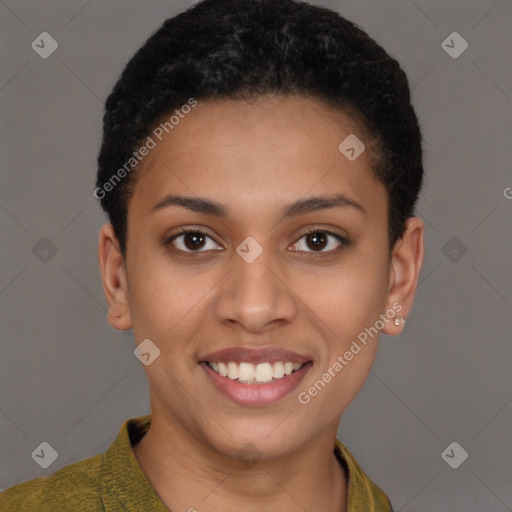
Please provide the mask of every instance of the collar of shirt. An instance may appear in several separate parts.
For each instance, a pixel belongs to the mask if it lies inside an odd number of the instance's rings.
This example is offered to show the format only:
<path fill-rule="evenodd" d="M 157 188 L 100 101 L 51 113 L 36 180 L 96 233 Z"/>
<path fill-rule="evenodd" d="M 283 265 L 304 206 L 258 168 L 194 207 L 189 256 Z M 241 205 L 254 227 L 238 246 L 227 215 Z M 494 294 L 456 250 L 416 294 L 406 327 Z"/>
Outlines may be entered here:
<path fill-rule="evenodd" d="M 115 512 L 121 509 L 130 512 L 139 512 L 141 503 L 145 504 L 143 509 L 158 512 L 169 512 L 138 464 L 131 447 L 141 439 L 150 427 L 151 414 L 129 419 L 124 422 L 116 439 L 104 454 L 102 460 L 100 474 L 100 492 L 105 512 Z M 336 438 L 334 450 L 348 477 L 348 503 L 347 512 L 393 512 L 387 496 L 368 477 L 360 467 L 351 452 Z"/>

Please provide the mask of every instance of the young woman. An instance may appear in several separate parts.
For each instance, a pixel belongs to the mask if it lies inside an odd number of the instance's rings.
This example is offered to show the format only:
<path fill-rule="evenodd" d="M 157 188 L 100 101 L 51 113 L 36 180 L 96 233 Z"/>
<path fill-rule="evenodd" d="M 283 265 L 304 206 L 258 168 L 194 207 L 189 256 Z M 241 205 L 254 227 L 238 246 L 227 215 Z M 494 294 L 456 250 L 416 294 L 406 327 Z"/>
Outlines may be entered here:
<path fill-rule="evenodd" d="M 50 476 L 19 484 L 0 495 L 0 510 L 160 511 L 392 511 L 385 493 L 369 479 L 345 446 L 336 438 L 340 416 L 365 382 L 375 357 L 380 333 L 398 336 L 411 309 L 423 256 L 423 223 L 413 215 L 423 176 L 420 129 L 410 99 L 407 79 L 399 64 L 363 31 L 331 10 L 289 0 L 206 0 L 164 23 L 131 59 L 107 101 L 95 194 L 109 217 L 99 237 L 99 259 L 111 326 L 121 330 L 133 329 L 136 349 L 150 383 L 151 415 L 127 420 L 107 452 L 69 465 Z"/>

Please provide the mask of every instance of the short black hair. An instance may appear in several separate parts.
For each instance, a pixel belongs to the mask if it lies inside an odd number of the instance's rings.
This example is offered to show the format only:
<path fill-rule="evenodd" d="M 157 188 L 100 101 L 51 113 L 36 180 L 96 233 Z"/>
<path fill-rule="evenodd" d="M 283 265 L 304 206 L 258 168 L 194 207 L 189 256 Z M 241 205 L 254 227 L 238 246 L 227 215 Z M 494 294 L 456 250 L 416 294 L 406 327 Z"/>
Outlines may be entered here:
<path fill-rule="evenodd" d="M 361 29 L 332 10 L 294 0 L 203 0 L 176 16 L 168 19 L 147 40 L 129 61 L 106 101 L 95 194 L 107 214 L 119 241 L 122 253 L 126 254 L 128 202 L 132 194 L 139 166 L 134 154 L 156 125 L 178 108 L 201 99 L 249 99 L 261 96 L 299 95 L 318 99 L 349 114 L 361 123 L 379 154 L 373 169 L 377 178 L 385 185 L 388 197 L 389 234 L 390 248 L 404 235 L 406 219 L 412 217 L 423 179 L 421 134 L 416 114 L 411 104 L 408 80 L 399 63 Z"/>

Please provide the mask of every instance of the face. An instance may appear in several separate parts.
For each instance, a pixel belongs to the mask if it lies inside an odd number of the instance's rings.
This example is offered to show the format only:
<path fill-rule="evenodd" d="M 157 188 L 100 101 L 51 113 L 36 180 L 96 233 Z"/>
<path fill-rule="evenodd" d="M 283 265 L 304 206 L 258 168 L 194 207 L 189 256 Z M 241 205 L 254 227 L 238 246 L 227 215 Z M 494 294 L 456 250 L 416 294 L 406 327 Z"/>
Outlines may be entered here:
<path fill-rule="evenodd" d="M 410 219 L 404 239 L 389 252 L 387 193 L 371 169 L 369 149 L 351 162 L 337 147 L 351 133 L 365 142 L 364 136 L 351 118 L 309 98 L 289 97 L 269 100 L 200 102 L 145 158 L 129 204 L 126 260 L 122 257 L 109 224 L 102 229 L 99 251 L 110 322 L 118 329 L 133 329 L 136 345 L 149 338 L 161 354 L 145 368 L 150 384 L 152 412 L 187 435 L 193 442 L 206 445 L 227 456 L 234 456 L 249 443 L 255 445 L 263 458 L 284 455 L 327 433 L 335 435 L 340 415 L 357 393 L 367 377 L 376 354 L 379 330 L 394 336 L 403 328 L 394 324 L 394 317 L 405 317 L 410 308 L 422 258 L 422 228 L 419 219 Z"/>

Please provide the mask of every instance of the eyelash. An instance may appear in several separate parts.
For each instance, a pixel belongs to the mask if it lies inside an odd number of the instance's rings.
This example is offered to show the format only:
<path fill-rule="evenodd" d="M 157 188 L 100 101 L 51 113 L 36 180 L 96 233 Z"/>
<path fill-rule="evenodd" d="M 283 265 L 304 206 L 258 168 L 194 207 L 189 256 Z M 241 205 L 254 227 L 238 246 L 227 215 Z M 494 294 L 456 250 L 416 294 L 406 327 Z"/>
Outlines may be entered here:
<path fill-rule="evenodd" d="M 306 253 L 310 257 L 317 258 L 324 257 L 327 255 L 337 254 L 344 246 L 348 246 L 350 243 L 348 239 L 336 233 L 319 227 L 314 227 L 303 233 L 296 242 L 291 245 L 297 244 L 300 240 L 308 235 L 315 233 L 322 233 L 336 238 L 341 244 L 335 249 L 320 252 L 316 251 L 296 251 Z M 197 228 L 180 228 L 179 232 L 176 233 L 165 240 L 164 245 L 167 246 L 171 245 L 174 240 L 183 235 L 190 234 L 199 234 L 207 237 L 214 241 L 212 237 L 207 232 Z M 197 253 L 208 252 L 203 250 L 195 251 L 185 251 L 175 248 L 174 249 L 188 256 L 192 256 Z"/>

